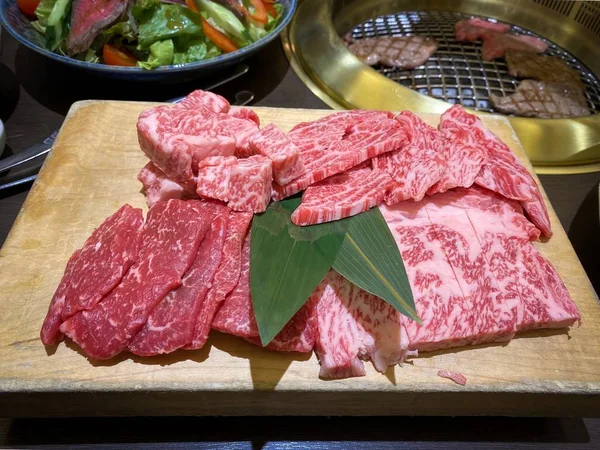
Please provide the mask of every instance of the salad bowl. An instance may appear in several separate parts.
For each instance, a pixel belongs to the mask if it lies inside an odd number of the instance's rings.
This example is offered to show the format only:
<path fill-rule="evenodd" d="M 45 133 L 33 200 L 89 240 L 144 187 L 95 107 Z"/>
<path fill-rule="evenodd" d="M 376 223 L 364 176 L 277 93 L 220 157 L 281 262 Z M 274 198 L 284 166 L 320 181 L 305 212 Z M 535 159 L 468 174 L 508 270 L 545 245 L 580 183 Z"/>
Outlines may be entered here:
<path fill-rule="evenodd" d="M 277 0 L 283 9 L 275 27 L 265 35 L 253 42 L 234 51 L 198 61 L 185 63 L 164 65 L 150 69 L 144 68 L 138 66 L 130 67 L 91 62 L 71 57 L 58 51 L 50 51 L 45 44 L 44 35 L 32 25 L 32 19 L 23 14 L 19 8 L 16 0 L 0 0 L 0 23 L 3 29 L 9 32 L 19 43 L 48 58 L 76 69 L 92 72 L 97 75 L 110 78 L 125 79 L 139 81 L 156 81 L 177 79 L 193 76 L 203 76 L 240 63 L 263 48 L 278 37 L 291 20 L 296 9 L 297 0 Z M 173 4 L 171 1 L 164 4 Z"/>

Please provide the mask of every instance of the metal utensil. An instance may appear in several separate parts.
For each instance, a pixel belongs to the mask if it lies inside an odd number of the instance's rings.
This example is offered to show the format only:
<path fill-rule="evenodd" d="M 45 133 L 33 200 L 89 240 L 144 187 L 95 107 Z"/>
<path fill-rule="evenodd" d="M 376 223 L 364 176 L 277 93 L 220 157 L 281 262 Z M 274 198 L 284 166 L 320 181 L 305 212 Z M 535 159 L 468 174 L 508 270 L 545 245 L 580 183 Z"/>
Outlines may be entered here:
<path fill-rule="evenodd" d="M 52 134 L 41 141 L 16 154 L 6 158 L 0 161 L 0 174 L 27 162 L 45 155 L 49 152 L 58 134 L 59 130 L 55 130 Z M 21 172 L 17 174 L 0 177 L 0 190 L 7 189 L 35 180 L 37 171 L 39 170 L 42 164 L 37 165 Z M 226 77 L 211 85 L 203 89 L 208 91 L 234 80 L 248 72 L 249 68 L 246 64 L 236 66 L 235 70 Z M 244 106 L 250 103 L 254 98 L 254 94 L 250 91 L 245 90 L 237 92 L 234 96 L 235 100 L 232 104 L 236 106 Z M 179 97 L 166 101 L 170 103 L 178 103 L 186 97 Z"/>

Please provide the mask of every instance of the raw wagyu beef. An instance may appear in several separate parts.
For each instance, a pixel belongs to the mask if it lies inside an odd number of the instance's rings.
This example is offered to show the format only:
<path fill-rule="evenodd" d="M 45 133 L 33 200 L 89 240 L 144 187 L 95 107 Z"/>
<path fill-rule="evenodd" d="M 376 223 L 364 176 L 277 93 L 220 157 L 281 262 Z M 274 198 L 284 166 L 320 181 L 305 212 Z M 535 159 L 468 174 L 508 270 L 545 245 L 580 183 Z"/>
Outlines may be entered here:
<path fill-rule="evenodd" d="M 536 327 L 558 327 L 569 326 L 580 320 L 580 315 L 556 271 L 537 251 L 530 241 L 539 237 L 539 231 L 523 216 L 521 207 L 515 202 L 482 188 L 473 187 L 469 189 L 458 188 L 448 192 L 425 198 L 422 202 L 403 202 L 390 207 L 382 205 L 381 210 L 397 242 L 409 277 L 417 311 L 423 322 L 421 326 L 407 317 L 402 319 L 412 350 L 431 351 L 446 348 L 509 340 L 518 331 Z"/>
<path fill-rule="evenodd" d="M 185 274 L 180 287 L 172 291 L 153 309 L 144 325 L 128 346 L 129 351 L 137 355 L 146 356 L 169 353 L 187 345 L 191 342 L 196 322 L 196 318 L 205 299 L 207 292 L 213 281 L 216 272 L 222 260 L 224 243 L 227 231 L 229 212 L 227 208 L 221 205 L 204 202 L 198 204 L 201 214 L 206 215 L 207 219 L 212 221 L 210 230 L 206 235 L 199 248 L 193 264 Z"/>
<path fill-rule="evenodd" d="M 381 203 L 387 191 L 394 183 L 389 174 L 383 170 L 373 169 L 367 166 L 357 168 L 335 175 L 307 188 L 304 192 L 301 205 L 294 211 L 291 217 L 292 222 L 299 226 L 309 225 L 333 221 L 355 215 L 365 211 Z"/>
<path fill-rule="evenodd" d="M 274 185 L 273 200 L 280 200 L 303 190 L 309 186 L 328 177 L 349 169 L 369 159 L 384 153 L 403 147 L 407 141 L 405 129 L 393 117 L 391 112 L 356 110 L 352 111 L 335 113 L 318 120 L 299 124 L 292 129 L 288 135 L 289 139 L 300 149 L 301 158 L 307 171 L 302 176 L 283 186 Z"/>
<path fill-rule="evenodd" d="M 273 124 L 269 124 L 253 135 L 250 139 L 250 147 L 253 153 L 262 155 L 271 159 L 273 163 L 273 178 L 276 183 L 282 186 L 301 176 L 306 170 L 300 156 L 299 149 L 288 138 L 283 132 Z"/>
<path fill-rule="evenodd" d="M 212 322 L 218 309 L 227 295 L 238 285 L 241 269 L 242 246 L 253 217 L 252 213 L 237 212 L 231 211 L 229 215 L 227 234 L 222 253 L 221 262 L 214 277 L 214 281 L 210 286 L 198 313 L 195 318 L 195 325 L 191 342 L 184 348 L 189 349 L 198 349 L 202 347 L 208 338 Z"/>
<path fill-rule="evenodd" d="M 469 145 L 483 147 L 487 153 L 488 158 L 475 179 L 475 183 L 498 193 L 510 199 L 518 200 L 529 217 L 545 236 L 552 236 L 551 226 L 546 207 L 537 183 L 529 172 L 503 142 L 489 130 L 484 127 L 480 119 L 474 115 L 467 113 L 461 106 L 455 105 L 441 115 L 440 129 L 451 135 L 454 141 Z"/>
<path fill-rule="evenodd" d="M 391 204 L 410 199 L 418 201 L 424 197 L 428 189 L 441 179 L 446 169 L 446 164 L 440 153 L 440 149 L 443 145 L 444 137 L 439 131 L 423 122 L 418 116 L 408 111 L 404 111 L 396 116 L 396 120 L 403 128 L 407 136 L 406 144 L 393 151 L 377 157 L 373 158 L 373 167 L 387 172 L 395 182 L 385 197 L 385 203 Z"/>
<path fill-rule="evenodd" d="M 181 278 L 194 261 L 199 247 L 211 224 L 211 219 L 196 207 L 200 201 L 167 200 L 154 205 L 149 211 L 141 234 L 141 245 L 137 259 L 120 283 L 92 309 L 81 311 L 71 317 L 61 325 L 60 331 L 73 340 L 93 359 L 109 359 L 124 350 L 146 321 L 151 311 L 168 293 L 181 285 Z"/>
<path fill-rule="evenodd" d="M 241 272 L 237 286 L 226 299 L 213 320 L 212 328 L 221 332 L 241 337 L 248 341 L 260 346 L 261 345 L 258 328 L 252 307 L 250 288 L 250 234 L 248 234 L 243 246 Z M 309 300 L 286 325 L 276 337 L 268 344 L 267 349 L 281 351 L 310 352 L 314 346 L 316 334 L 316 320 L 314 302 Z"/>
<path fill-rule="evenodd" d="M 124 16 L 128 5 L 128 0 L 73 0 L 69 33 L 66 40 L 67 48 L 67 52 L 71 55 L 86 51 L 90 46 L 96 37 L 105 29 Z"/>
<path fill-rule="evenodd" d="M 317 313 L 318 331 L 315 350 L 320 362 L 320 376 L 324 378 L 341 378 L 362 376 L 366 373 L 362 360 L 371 360 L 378 372 L 385 372 L 389 366 L 403 362 L 406 357 L 415 353 L 408 351 L 409 342 L 401 326 L 401 314 L 391 306 L 379 298 L 368 293 L 351 283 L 335 271 L 330 270 L 311 296 L 311 301 L 317 302 Z"/>
<path fill-rule="evenodd" d="M 188 199 L 197 198 L 196 189 L 196 183 L 195 179 L 188 182 L 177 182 L 170 179 L 153 163 L 149 162 L 142 169 L 138 175 L 138 180 L 143 184 L 147 203 L 149 207 L 158 202 L 173 199 Z"/>
<path fill-rule="evenodd" d="M 147 109 L 138 116 L 137 131 L 140 148 L 157 167 L 169 178 L 177 182 L 190 182 L 196 176 L 198 163 L 209 156 L 230 156 L 239 152 L 248 153 L 250 136 L 259 130 L 253 116 L 245 114 L 251 118 L 244 118 L 238 109 L 234 110 L 237 116 L 228 115 L 229 103 L 223 98 L 206 91 L 194 91 L 177 105 L 163 105 Z"/>
<path fill-rule="evenodd" d="M 243 159 L 238 159 L 234 157 L 211 157 L 204 160 L 199 164 L 197 194 L 203 198 L 216 199 L 226 202 L 229 207 L 235 211 L 242 211 L 259 213 L 265 210 L 270 200 L 272 180 L 272 164 L 271 159 L 258 155 Z"/>
<path fill-rule="evenodd" d="M 54 295 L 41 331 L 41 341 L 47 345 L 54 344 L 60 336 L 59 328 L 63 321 L 80 311 L 92 309 L 100 300 L 118 284 L 138 256 L 140 231 L 143 223 L 142 210 L 125 204 L 103 222 L 88 238 L 82 248 L 74 252 L 69 261 L 60 283 Z"/>

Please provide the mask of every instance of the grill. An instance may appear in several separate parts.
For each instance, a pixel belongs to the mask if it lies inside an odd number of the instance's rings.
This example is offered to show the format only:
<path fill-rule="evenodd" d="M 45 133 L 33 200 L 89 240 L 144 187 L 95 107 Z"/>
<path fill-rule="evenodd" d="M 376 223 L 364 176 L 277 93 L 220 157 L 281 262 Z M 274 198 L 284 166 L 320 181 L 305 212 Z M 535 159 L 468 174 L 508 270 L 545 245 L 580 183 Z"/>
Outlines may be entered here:
<path fill-rule="evenodd" d="M 600 51 L 600 1 L 534 0 L 388 0 L 302 0 L 288 28 L 281 36 L 286 54 L 294 71 L 307 86 L 328 105 L 337 109 L 381 109 L 391 111 L 409 110 L 419 114 L 439 114 L 447 110 L 450 104 L 459 104 L 477 114 L 500 114 L 491 106 L 490 95 L 505 96 L 513 94 L 521 81 L 509 76 L 505 60 L 482 61 L 482 42 L 462 43 L 455 40 L 455 22 L 466 18 L 476 17 L 508 24 L 512 33 L 530 35 L 544 40 L 548 45 L 547 54 L 560 58 L 579 73 L 583 82 L 590 115 L 563 119 L 546 119 L 531 117 L 506 116 L 537 172 L 547 174 L 600 172 L 600 60 L 596 57 Z M 380 65 L 372 67 L 365 64 L 343 44 L 349 33 L 354 40 L 384 35 L 420 35 L 434 37 L 438 42 L 438 50 L 421 66 L 412 70 L 401 70 Z"/>
<path fill-rule="evenodd" d="M 480 111 L 495 112 L 490 101 L 490 94 L 502 96 L 514 93 L 519 81 L 508 75 L 507 65 L 502 58 L 488 62 L 481 59 L 481 42 L 456 42 L 454 26 L 457 21 L 473 17 L 472 15 L 447 11 L 411 11 L 379 16 L 354 27 L 350 32 L 353 39 L 358 40 L 365 37 L 421 35 L 435 38 L 440 46 L 425 64 L 412 70 L 403 70 L 378 65 L 373 68 L 397 83 L 421 93 L 453 104 L 457 104 Z M 547 54 L 561 58 L 581 74 L 590 111 L 596 114 L 600 109 L 600 80 L 581 62 L 570 53 L 552 42 L 517 26 L 511 26 L 510 32 L 518 34 L 526 34 L 540 38 L 548 44 Z"/>

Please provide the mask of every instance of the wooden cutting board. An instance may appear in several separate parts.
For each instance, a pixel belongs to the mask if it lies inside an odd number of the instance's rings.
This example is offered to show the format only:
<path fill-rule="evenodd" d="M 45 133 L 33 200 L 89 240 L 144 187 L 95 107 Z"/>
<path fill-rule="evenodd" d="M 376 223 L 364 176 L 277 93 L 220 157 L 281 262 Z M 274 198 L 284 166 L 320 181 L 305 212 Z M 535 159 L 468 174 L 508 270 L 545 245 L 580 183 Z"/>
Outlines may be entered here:
<path fill-rule="evenodd" d="M 319 380 L 316 356 L 268 352 L 234 337 L 213 332 L 207 345 L 199 351 L 180 351 L 162 357 L 142 358 L 125 355 L 100 363 L 89 361 L 74 344 L 63 343 L 48 352 L 39 340 L 39 330 L 70 253 L 81 246 L 92 230 L 124 203 L 146 208 L 136 175 L 147 160 L 138 147 L 135 125 L 138 114 L 151 103 L 91 102 L 75 103 L 0 253 L 0 414 L 4 416 L 142 415 L 388 415 L 392 414 L 429 415 L 559 415 L 598 416 L 600 411 L 600 307 L 597 298 L 552 208 L 548 207 L 555 235 L 547 242 L 534 244 L 555 266 L 582 313 L 583 326 L 569 330 L 531 332 L 514 339 L 508 344 L 488 345 L 424 354 L 408 363 L 379 375 L 368 362 L 366 377 L 332 381 Z M 264 124 L 274 122 L 286 131 L 298 122 L 316 119 L 333 111 L 254 108 Z M 484 123 L 512 148 L 525 165 L 534 173 L 505 117 L 485 117 Z M 464 387 L 437 376 L 439 368 L 464 373 L 469 381 Z M 423 117 L 434 126 L 439 122 L 439 115 Z"/>

